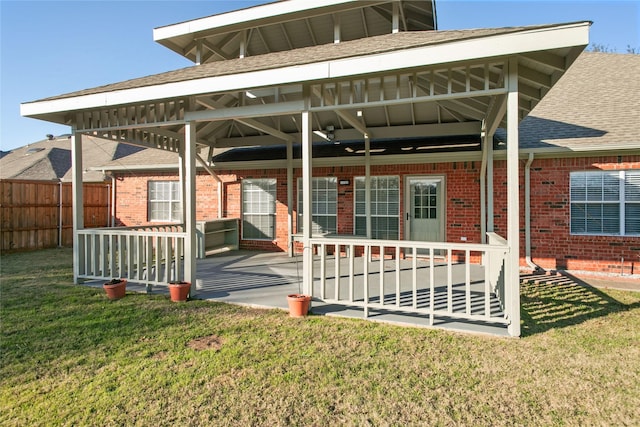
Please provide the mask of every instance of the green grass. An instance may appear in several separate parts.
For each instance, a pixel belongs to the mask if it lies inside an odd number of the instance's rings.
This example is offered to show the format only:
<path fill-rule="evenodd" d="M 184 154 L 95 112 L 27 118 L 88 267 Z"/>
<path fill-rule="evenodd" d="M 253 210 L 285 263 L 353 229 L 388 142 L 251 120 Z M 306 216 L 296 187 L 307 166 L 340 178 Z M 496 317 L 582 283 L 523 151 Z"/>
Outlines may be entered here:
<path fill-rule="evenodd" d="M 72 285 L 70 249 L 3 255 L 1 261 L 1 295 L 0 424 L 4 426 L 71 425 L 575 425 L 633 425 L 640 419 L 640 293 L 607 291 L 575 286 L 523 286 L 523 338 L 517 340 L 468 335 L 431 329 L 406 328 L 363 321 L 314 316 L 303 319 L 290 319 L 285 312 L 250 309 L 201 301 L 176 304 L 164 297 L 130 293 L 120 301 L 108 301 L 101 290 Z M 213 349 L 191 348 L 190 341 L 203 337 L 215 337 Z"/>

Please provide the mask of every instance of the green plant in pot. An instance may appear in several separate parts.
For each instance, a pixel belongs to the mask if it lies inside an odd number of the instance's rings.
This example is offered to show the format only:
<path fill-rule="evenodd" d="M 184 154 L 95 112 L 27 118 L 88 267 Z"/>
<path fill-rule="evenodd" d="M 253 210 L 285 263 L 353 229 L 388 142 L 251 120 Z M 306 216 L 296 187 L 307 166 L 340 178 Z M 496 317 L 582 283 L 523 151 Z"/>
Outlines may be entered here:
<path fill-rule="evenodd" d="M 107 297 L 111 300 L 115 300 L 123 298 L 126 294 L 126 290 L 127 280 L 120 278 L 114 278 L 108 282 L 103 284 L 103 289 L 105 290 Z"/>

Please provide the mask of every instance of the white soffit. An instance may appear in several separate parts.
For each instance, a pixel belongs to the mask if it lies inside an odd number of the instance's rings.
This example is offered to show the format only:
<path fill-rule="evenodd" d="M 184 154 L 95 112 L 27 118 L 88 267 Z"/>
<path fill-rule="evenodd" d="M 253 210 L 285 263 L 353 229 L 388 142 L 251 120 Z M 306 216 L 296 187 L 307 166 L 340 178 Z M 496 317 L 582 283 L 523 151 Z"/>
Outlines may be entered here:
<path fill-rule="evenodd" d="M 506 34 L 490 36 L 362 56 L 280 68 L 255 71 L 230 75 L 217 76 L 122 90 L 21 104 L 21 115 L 36 118 L 52 113 L 113 106 L 210 93 L 247 90 L 264 87 L 350 77 L 397 70 L 425 67 L 442 64 L 521 54 L 532 52 L 586 46 L 589 42 L 590 21 Z"/>

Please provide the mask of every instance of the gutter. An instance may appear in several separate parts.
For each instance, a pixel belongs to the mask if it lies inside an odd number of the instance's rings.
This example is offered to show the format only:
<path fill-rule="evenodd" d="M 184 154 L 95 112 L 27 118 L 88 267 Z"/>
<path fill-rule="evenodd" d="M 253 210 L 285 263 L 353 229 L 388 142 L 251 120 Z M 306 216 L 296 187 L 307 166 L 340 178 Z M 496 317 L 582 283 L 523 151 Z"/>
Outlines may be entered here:
<path fill-rule="evenodd" d="M 525 260 L 528 266 L 535 271 L 545 270 L 533 262 L 531 254 L 531 203 L 530 198 L 531 194 L 530 171 L 531 165 L 534 160 L 534 153 L 530 152 L 524 170 L 524 174 L 525 182 L 524 186 L 525 194 L 524 198 L 525 206 L 525 253 L 526 257 Z"/>

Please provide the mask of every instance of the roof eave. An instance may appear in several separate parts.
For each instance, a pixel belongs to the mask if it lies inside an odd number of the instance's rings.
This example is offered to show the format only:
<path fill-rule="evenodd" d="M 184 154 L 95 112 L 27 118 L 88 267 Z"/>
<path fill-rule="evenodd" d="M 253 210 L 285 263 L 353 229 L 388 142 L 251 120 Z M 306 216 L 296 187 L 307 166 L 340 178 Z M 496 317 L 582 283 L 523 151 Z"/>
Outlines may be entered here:
<path fill-rule="evenodd" d="M 498 35 L 488 36 L 354 57 L 235 74 L 210 77 L 128 89 L 25 103 L 21 104 L 21 112 L 23 116 L 47 120 L 47 117 L 60 117 L 57 113 L 151 101 L 176 97 L 218 92 L 250 90 L 256 88 L 334 79 L 442 64 L 514 55 L 531 52 L 568 48 L 573 49 L 571 56 L 574 60 L 589 42 L 589 22 L 585 21 Z"/>
<path fill-rule="evenodd" d="M 312 2 L 305 0 L 292 0 L 288 1 L 279 1 L 192 20 L 156 28 L 153 31 L 154 41 L 181 55 L 185 53 L 172 41 L 176 38 L 191 35 L 196 38 L 246 29 L 255 26 L 260 26 L 285 20 L 291 20 L 300 17 L 308 17 L 316 15 L 321 12 L 322 14 L 333 13 L 362 7 L 362 3 L 356 0 L 316 0 Z M 368 2 L 367 6 L 388 1 L 381 0 L 376 2 Z"/>

